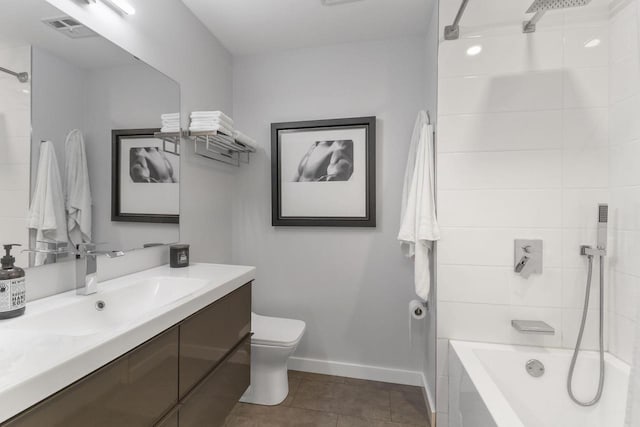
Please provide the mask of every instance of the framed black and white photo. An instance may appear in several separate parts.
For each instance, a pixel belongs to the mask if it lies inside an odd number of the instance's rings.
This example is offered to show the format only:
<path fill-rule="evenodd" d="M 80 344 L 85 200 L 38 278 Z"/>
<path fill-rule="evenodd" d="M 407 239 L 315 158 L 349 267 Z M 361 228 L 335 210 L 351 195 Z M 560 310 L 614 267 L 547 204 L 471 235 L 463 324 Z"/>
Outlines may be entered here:
<path fill-rule="evenodd" d="M 179 155 L 171 150 L 167 150 L 163 141 L 154 137 L 154 133 L 160 129 L 128 129 L 128 130 L 112 130 L 112 221 L 164 223 L 179 223 L 179 191 L 180 159 Z"/>
<path fill-rule="evenodd" d="M 271 151 L 272 173 L 272 226 L 325 226 L 348 227 L 376 227 L 375 157 L 376 135 L 376 117 L 363 117 L 357 118 L 282 123 L 272 123 L 272 146 Z"/>

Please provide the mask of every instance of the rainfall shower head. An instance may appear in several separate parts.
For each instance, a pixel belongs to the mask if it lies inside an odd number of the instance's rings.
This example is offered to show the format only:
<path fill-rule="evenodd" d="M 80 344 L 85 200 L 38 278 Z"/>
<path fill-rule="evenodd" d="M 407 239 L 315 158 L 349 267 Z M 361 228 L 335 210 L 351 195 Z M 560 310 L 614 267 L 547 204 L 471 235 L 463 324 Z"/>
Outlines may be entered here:
<path fill-rule="evenodd" d="M 592 0 L 534 0 L 534 1 L 526 12 L 527 13 L 535 13 L 535 16 L 530 20 L 523 23 L 523 33 L 531 33 L 535 32 L 537 23 L 547 11 L 585 6 L 589 4 Z"/>
<path fill-rule="evenodd" d="M 585 6 L 589 4 L 592 0 L 535 0 L 529 8 L 526 13 L 536 13 L 542 11 L 554 10 L 575 7 Z"/>

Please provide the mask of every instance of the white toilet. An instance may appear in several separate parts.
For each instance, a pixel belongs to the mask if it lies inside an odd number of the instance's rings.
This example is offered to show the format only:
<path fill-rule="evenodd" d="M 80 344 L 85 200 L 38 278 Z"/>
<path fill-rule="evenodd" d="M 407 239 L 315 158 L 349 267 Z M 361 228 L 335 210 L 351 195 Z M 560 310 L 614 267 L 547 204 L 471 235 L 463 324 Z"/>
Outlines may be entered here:
<path fill-rule="evenodd" d="M 288 383 L 287 366 L 289 357 L 296 349 L 304 333 L 306 326 L 305 322 L 298 320 L 261 316 L 252 312 L 252 330 L 254 334 L 251 339 L 251 384 L 240 400 L 242 402 L 263 405 L 277 405 L 285 400 L 289 392 Z"/>

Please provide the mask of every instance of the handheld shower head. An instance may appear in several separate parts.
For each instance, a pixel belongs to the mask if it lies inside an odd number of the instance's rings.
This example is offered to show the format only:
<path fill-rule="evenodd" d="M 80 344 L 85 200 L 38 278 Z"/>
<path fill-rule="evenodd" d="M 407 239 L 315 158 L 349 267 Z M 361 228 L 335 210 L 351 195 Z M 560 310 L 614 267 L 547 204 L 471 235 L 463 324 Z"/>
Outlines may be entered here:
<path fill-rule="evenodd" d="M 607 249 L 607 238 L 608 216 L 608 204 L 599 204 L 598 209 L 598 226 L 597 245 L 598 249 Z"/>

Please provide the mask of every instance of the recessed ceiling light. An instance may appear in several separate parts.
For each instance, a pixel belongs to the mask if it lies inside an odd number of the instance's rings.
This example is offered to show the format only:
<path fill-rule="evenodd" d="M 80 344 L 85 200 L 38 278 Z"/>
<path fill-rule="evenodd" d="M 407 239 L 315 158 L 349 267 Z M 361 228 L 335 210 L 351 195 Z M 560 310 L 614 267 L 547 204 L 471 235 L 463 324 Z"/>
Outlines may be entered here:
<path fill-rule="evenodd" d="M 469 56 L 475 56 L 481 53 L 483 49 L 481 45 L 473 45 L 467 49 L 466 54 Z"/>
<path fill-rule="evenodd" d="M 591 48 L 599 46 L 601 44 L 601 40 L 597 38 L 595 38 L 593 39 L 588 41 L 583 45 L 587 48 Z"/>

